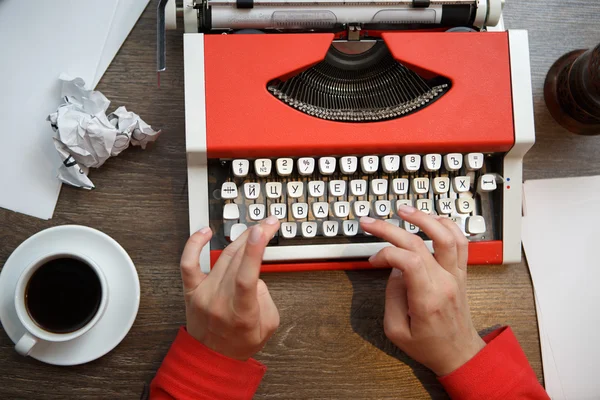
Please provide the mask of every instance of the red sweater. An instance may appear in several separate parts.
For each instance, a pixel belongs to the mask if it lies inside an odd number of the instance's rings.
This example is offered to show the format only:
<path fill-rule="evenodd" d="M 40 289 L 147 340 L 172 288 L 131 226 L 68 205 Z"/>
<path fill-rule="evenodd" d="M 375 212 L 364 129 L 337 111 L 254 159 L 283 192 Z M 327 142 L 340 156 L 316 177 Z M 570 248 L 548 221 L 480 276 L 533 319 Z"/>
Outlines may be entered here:
<path fill-rule="evenodd" d="M 189 399 L 232 400 L 251 399 L 266 371 L 266 367 L 253 359 L 243 362 L 226 357 L 209 349 L 189 335 L 182 326 L 163 363 L 150 387 L 150 400 L 169 399 Z M 487 344 L 476 356 L 455 371 L 438 379 L 453 399 L 550 399 L 536 377 L 514 335 L 509 327 L 499 329 L 483 338 Z"/>

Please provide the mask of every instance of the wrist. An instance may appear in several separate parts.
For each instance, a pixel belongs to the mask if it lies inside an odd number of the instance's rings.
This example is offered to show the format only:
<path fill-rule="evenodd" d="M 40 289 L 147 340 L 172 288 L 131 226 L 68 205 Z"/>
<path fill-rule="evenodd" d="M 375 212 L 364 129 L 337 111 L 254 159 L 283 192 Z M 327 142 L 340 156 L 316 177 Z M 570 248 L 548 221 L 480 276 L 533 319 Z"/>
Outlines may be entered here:
<path fill-rule="evenodd" d="M 486 345 L 485 341 L 477 334 L 472 341 L 462 347 L 460 351 L 448 359 L 448 362 L 441 365 L 437 369 L 432 369 L 435 374 L 440 377 L 450 374 L 467 363 L 481 351 Z"/>
<path fill-rule="evenodd" d="M 256 352 L 244 351 L 234 346 L 231 342 L 225 341 L 221 338 L 215 337 L 205 332 L 200 334 L 193 329 L 191 331 L 188 323 L 186 330 L 191 337 L 207 348 L 214 352 L 231 359 L 243 362 L 245 362 L 252 358 Z"/>

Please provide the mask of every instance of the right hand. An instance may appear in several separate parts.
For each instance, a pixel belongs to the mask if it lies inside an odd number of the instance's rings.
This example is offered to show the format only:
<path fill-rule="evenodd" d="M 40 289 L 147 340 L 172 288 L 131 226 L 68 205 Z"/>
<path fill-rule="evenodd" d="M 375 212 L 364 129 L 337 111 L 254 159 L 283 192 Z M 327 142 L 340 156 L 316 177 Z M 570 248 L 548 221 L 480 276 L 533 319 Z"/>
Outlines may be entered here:
<path fill-rule="evenodd" d="M 199 262 L 201 250 L 210 240 L 212 233 L 209 228 L 202 229 L 191 236 L 184 249 L 181 259 L 181 270 L 186 308 L 187 331 L 193 337 L 211 349 L 228 357 L 245 361 L 261 350 L 280 324 L 279 314 L 266 285 L 259 277 L 264 251 L 267 244 L 279 228 L 279 222 L 276 217 L 270 217 L 247 230 L 235 241 L 226 247 L 208 275 L 201 272 Z"/>
<path fill-rule="evenodd" d="M 428 367 L 440 377 L 451 373 L 475 356 L 485 345 L 472 323 L 466 293 L 468 241 L 455 223 L 448 218 L 432 216 L 408 206 L 401 206 L 398 211 L 401 218 L 417 226 L 433 240 L 435 255 L 431 254 L 420 237 L 380 220 L 362 217 L 360 226 L 367 232 L 384 239 L 393 245 L 380 251 L 370 259 L 371 264 L 377 267 L 393 268 L 387 285 L 384 324 L 385 335 L 409 356 Z"/>

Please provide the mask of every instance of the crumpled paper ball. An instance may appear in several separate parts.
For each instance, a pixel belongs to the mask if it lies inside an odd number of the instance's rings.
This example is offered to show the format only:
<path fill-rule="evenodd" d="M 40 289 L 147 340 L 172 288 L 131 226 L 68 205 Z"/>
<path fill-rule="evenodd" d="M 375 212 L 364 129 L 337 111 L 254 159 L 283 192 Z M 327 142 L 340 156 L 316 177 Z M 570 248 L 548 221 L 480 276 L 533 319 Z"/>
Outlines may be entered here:
<path fill-rule="evenodd" d="M 148 143 L 156 140 L 162 131 L 154 130 L 137 115 L 124 107 L 120 107 L 110 114 L 106 115 L 110 102 L 101 92 L 85 89 L 85 82 L 80 78 L 72 78 L 62 74 L 59 79 L 63 81 L 62 92 L 63 103 L 58 107 L 57 111 L 49 115 L 47 119 L 57 134 L 54 138 L 54 145 L 60 156 L 62 163 L 58 170 L 58 178 L 65 183 L 90 190 L 95 187 L 88 177 L 89 167 L 99 168 L 107 159 L 118 155 L 130 145 L 139 146 L 145 149 Z"/>

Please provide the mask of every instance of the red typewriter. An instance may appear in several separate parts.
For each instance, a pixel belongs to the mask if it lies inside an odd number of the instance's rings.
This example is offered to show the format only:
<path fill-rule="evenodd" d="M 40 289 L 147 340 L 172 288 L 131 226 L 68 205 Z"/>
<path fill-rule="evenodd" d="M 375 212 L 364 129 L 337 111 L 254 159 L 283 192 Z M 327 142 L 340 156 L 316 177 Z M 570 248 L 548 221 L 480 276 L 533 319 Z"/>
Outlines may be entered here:
<path fill-rule="evenodd" d="M 502 19 L 503 0 L 348 0 L 344 1 L 296 0 L 184 0 L 182 11 L 184 23 L 185 92 L 190 231 L 209 225 L 214 233 L 209 247 L 202 253 L 200 266 L 207 272 L 225 247 L 250 226 L 272 214 L 281 220 L 281 228 L 265 251 L 263 271 L 287 271 L 370 268 L 367 258 L 389 244 L 362 232 L 357 220 L 363 215 L 381 219 L 421 236 L 431 249 L 430 240 L 416 227 L 398 217 L 396 207 L 408 203 L 423 211 L 453 218 L 469 240 L 469 264 L 496 264 L 520 262 L 522 158 L 535 141 L 527 31 L 504 30 Z M 165 68 L 164 40 L 160 34 L 176 15 L 175 7 L 162 0 L 159 6 L 159 71 Z"/>

